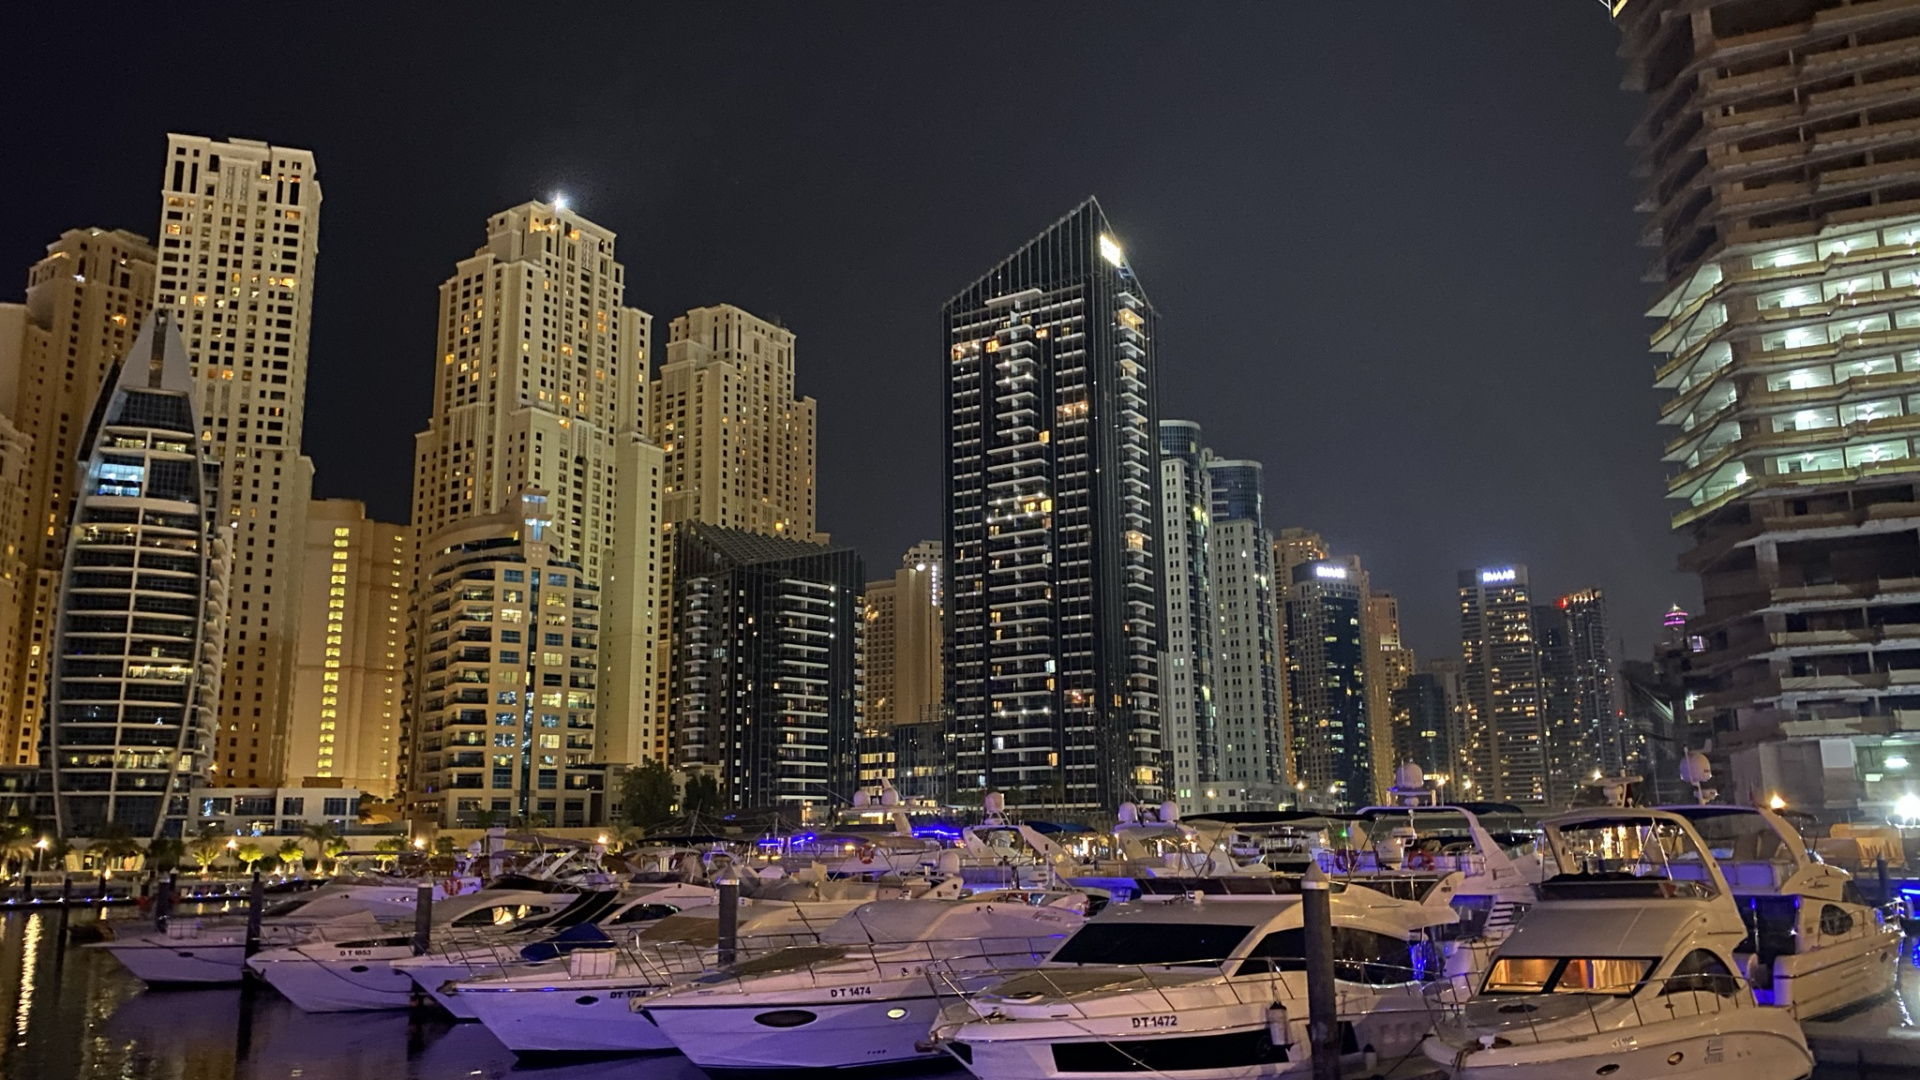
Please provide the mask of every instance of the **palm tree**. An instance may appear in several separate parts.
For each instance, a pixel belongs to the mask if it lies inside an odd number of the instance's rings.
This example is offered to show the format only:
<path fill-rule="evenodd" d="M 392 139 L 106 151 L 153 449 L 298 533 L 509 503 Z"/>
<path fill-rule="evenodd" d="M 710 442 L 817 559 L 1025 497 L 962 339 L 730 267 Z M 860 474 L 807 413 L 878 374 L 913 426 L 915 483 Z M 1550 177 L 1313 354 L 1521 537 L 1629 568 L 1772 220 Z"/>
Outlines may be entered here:
<path fill-rule="evenodd" d="M 382 865 L 390 869 L 397 864 L 399 856 L 405 853 L 408 849 L 407 841 L 400 837 L 388 837 L 377 842 L 373 850 L 379 855 Z"/>
<path fill-rule="evenodd" d="M 317 859 L 324 856 L 324 851 L 327 844 L 338 837 L 339 833 L 331 823 L 321 822 L 302 827 L 301 839 L 313 843 Z"/>
<path fill-rule="evenodd" d="M 186 853 L 186 847 L 181 839 L 170 837 L 162 837 L 154 840 L 148 845 L 147 854 L 148 861 L 155 870 L 164 872 L 177 868 Z"/>
<path fill-rule="evenodd" d="M 0 823 L 0 863 L 17 863 L 23 870 L 35 851 L 35 831 L 29 823 L 11 820 Z"/>
<path fill-rule="evenodd" d="M 275 853 L 283 867 L 283 874 L 290 874 L 295 866 L 304 863 L 306 852 L 299 840 L 289 836 L 279 847 Z"/>
<path fill-rule="evenodd" d="M 88 853 L 103 861 L 122 863 L 126 860 L 143 854 L 143 849 L 125 825 L 109 824 L 102 829 L 100 834 L 88 846 Z"/>
<path fill-rule="evenodd" d="M 203 877 L 207 874 L 211 866 L 221 858 L 225 851 L 224 841 L 220 835 L 208 829 L 200 833 L 187 843 L 187 852 L 197 864 Z"/>
<path fill-rule="evenodd" d="M 235 857 L 244 864 L 246 872 L 251 873 L 255 865 L 265 857 L 265 852 L 261 844 L 255 841 L 249 840 L 237 844 L 234 850 Z"/>
<path fill-rule="evenodd" d="M 339 859 L 350 850 L 350 845 L 344 839 L 336 837 L 325 842 L 322 848 L 322 855 L 331 865 L 330 873 L 337 874 L 339 870 Z"/>

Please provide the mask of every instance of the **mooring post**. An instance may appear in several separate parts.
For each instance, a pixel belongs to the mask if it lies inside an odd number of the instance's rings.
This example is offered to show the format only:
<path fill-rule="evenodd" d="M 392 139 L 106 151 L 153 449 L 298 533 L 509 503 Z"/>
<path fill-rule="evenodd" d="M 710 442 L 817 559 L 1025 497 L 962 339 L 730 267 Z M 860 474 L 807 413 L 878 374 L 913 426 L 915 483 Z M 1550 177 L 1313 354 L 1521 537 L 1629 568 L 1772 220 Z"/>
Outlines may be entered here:
<path fill-rule="evenodd" d="M 1317 863 L 1310 863 L 1301 885 L 1303 900 L 1303 931 L 1309 1007 L 1308 1037 L 1313 1080 L 1340 1080 L 1340 1040 L 1334 970 L 1333 945 L 1329 879 Z"/>
<path fill-rule="evenodd" d="M 738 935 L 738 910 L 740 882 L 731 872 L 716 882 L 718 890 L 718 948 L 717 961 L 720 966 L 732 965 L 737 957 Z"/>
<path fill-rule="evenodd" d="M 423 884 L 416 889 L 416 909 L 414 915 L 413 949 L 416 955 L 425 955 L 431 946 L 431 930 L 433 885 Z"/>
<path fill-rule="evenodd" d="M 259 951 L 261 942 L 261 925 L 264 902 L 264 889 L 260 871 L 255 868 L 251 881 L 248 906 L 248 914 L 244 952 L 245 957 L 251 958 Z"/>

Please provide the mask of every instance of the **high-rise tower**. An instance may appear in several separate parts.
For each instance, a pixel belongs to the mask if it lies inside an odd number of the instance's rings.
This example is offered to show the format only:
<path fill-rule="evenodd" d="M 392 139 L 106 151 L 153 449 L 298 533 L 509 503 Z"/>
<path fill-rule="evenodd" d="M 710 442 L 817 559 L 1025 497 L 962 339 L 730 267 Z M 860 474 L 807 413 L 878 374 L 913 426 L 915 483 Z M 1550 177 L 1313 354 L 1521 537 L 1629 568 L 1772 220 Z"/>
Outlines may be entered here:
<path fill-rule="evenodd" d="M 1154 381 L 1154 312 L 1097 202 L 1088 200 L 950 299 L 944 309 L 949 666 L 960 790 L 1004 792 L 1010 805 L 1052 805 L 1106 811 L 1125 800 L 1159 801 L 1164 795 L 1159 658 L 1164 643 Z"/>
<path fill-rule="evenodd" d="M 1357 558 L 1303 562 L 1294 567 L 1286 605 L 1288 714 L 1294 777 L 1300 788 L 1301 806 L 1358 806 L 1373 802 L 1374 756 L 1366 681 L 1369 666 L 1364 629 L 1366 586 Z"/>
<path fill-rule="evenodd" d="M 1548 773 L 1549 761 L 1539 654 L 1526 568 L 1515 565 L 1462 570 L 1458 574 L 1462 643 L 1462 702 L 1466 711 L 1464 752 L 1476 790 L 1483 798 L 1518 803 L 1544 803 L 1549 797 Z"/>
<path fill-rule="evenodd" d="M 927 540 L 910 549 L 891 578 L 866 583 L 864 603 L 864 725 L 875 729 L 939 720 L 942 691 L 944 600 L 939 586 L 940 542 Z"/>
<path fill-rule="evenodd" d="M 1233 809 L 1274 809 L 1288 796 L 1282 628 L 1287 590 L 1274 573 L 1273 538 L 1264 525 L 1263 468 L 1258 461 L 1209 457 L 1205 470 L 1209 492 L 1211 575 L 1215 621 L 1213 689 L 1221 789 Z"/>
<path fill-rule="evenodd" d="M 219 784 L 276 785 L 283 779 L 305 510 L 311 493 L 312 462 L 300 453 L 321 193 L 312 152 L 243 139 L 227 140 L 172 134 L 163 171 L 156 306 L 171 313 L 186 343 L 197 385 L 201 441 L 222 468 L 226 511 L 233 523 L 233 581 L 214 779 Z"/>
<path fill-rule="evenodd" d="M 1828 0 L 1626 0 L 1613 4 L 1628 64 L 1624 85 L 1647 96 L 1647 110 L 1631 137 L 1645 181 L 1643 244 L 1653 250 L 1655 384 L 1673 395 L 1661 411 L 1674 527 L 1690 544 L 1681 566 L 1699 574 L 1705 603 L 1692 623 L 1706 650 L 1693 658 L 1692 714 L 1723 758 L 1722 788 L 1743 801 L 1780 796 L 1796 808 L 1885 816 L 1908 786 L 1903 772 L 1887 764 L 1920 753 L 1913 686 L 1920 677 L 1920 634 L 1911 583 L 1920 571 L 1920 188 L 1920 135 L 1913 127 L 1913 51 L 1920 46 L 1920 6 Z"/>
<path fill-rule="evenodd" d="M 488 221 L 486 242 L 441 286 L 435 399 L 429 427 L 417 436 L 412 523 L 417 590 L 449 549 L 483 543 L 537 544 L 537 559 L 565 567 L 572 598 L 600 612 L 582 631 L 595 637 L 597 671 L 570 674 L 569 757 L 625 764 L 665 754 L 654 700 L 659 622 L 661 451 L 644 436 L 649 316 L 624 304 L 624 268 L 615 258 L 615 234 L 560 205 L 535 201 L 497 213 Z M 424 682 L 415 672 L 415 753 L 439 740 L 421 698 Z M 535 492 L 541 506 L 538 530 L 509 521 Z M 431 632 L 444 629 L 445 614 L 417 609 L 428 597 L 417 591 L 414 617 Z"/>
<path fill-rule="evenodd" d="M 364 505 L 352 499 L 313 500 L 307 515 L 293 707 L 290 713 L 287 776 L 295 782 L 314 777 L 336 781 L 380 799 L 393 798 L 402 742 L 412 550 L 404 526 L 368 520 Z"/>
<path fill-rule="evenodd" d="M 8 473 L 20 486 L 21 528 L 4 542 L 17 548 L 17 601 L 3 605 L 16 613 L 6 631 L 10 646 L 0 657 L 0 709 L 0 763 L 30 764 L 36 760 L 46 709 L 48 657 L 71 502 L 78 483 L 78 466 L 87 420 L 114 370 L 153 308 L 156 253 L 144 238 L 126 231 L 91 228 L 66 231 L 29 271 L 25 304 L 0 304 L 0 408 L 26 443 L 6 452 Z"/>
<path fill-rule="evenodd" d="M 170 311 L 154 313 L 91 413 L 81 444 L 88 448 L 70 530 L 57 614 L 48 738 L 52 792 L 61 836 L 97 837 L 108 824 L 124 827 L 136 837 L 179 836 L 189 815 L 189 792 L 208 776 L 221 675 L 223 626 L 229 601 L 230 536 L 239 530 L 220 510 L 220 469 L 200 435 L 188 357 Z"/>
<path fill-rule="evenodd" d="M 1164 419 L 1159 423 L 1161 516 L 1164 523 L 1164 607 L 1167 623 L 1162 679 L 1162 743 L 1165 750 L 1166 786 L 1184 813 L 1215 810 L 1218 787 L 1208 788 L 1221 779 L 1214 693 L 1215 592 L 1211 578 L 1212 501 L 1207 467 L 1208 457 L 1197 422 Z"/>
<path fill-rule="evenodd" d="M 666 357 L 653 384 L 652 430 L 665 452 L 666 485 L 663 496 L 663 519 L 669 523 L 698 521 L 733 529 L 812 542 L 825 540 L 816 535 L 815 471 L 817 407 L 814 399 L 795 397 L 795 335 L 779 323 L 758 318 L 731 304 L 693 309 L 671 323 Z"/>

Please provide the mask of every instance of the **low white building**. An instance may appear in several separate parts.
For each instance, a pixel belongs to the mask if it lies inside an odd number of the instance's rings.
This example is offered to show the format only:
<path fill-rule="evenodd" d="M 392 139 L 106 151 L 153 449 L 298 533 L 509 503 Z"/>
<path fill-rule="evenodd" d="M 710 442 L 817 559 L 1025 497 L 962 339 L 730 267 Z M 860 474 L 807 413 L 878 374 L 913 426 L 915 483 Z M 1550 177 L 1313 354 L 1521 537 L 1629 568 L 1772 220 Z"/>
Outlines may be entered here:
<path fill-rule="evenodd" d="M 191 798 L 191 815 L 188 825 L 189 834 L 206 829 L 229 835 L 274 836 L 298 836 L 304 828 L 324 822 L 343 834 L 357 827 L 361 789 L 353 788 L 288 787 L 284 788 L 220 788 L 194 788 Z"/>

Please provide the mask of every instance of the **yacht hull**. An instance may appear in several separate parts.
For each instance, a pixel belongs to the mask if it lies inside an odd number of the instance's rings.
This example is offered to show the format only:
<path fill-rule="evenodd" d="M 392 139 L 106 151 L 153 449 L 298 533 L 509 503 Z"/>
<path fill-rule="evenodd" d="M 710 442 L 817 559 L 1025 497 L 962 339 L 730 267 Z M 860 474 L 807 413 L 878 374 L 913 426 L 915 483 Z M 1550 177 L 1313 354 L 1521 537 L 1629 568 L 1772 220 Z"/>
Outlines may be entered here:
<path fill-rule="evenodd" d="M 1174 1011 L 1142 1017 L 1124 1014 L 1032 1021 L 972 1023 L 959 1028 L 945 1048 L 979 1080 L 1137 1080 L 1144 1075 L 1178 1077 L 1182 1080 L 1268 1080 L 1312 1073 L 1303 1008 L 1274 1018 L 1263 1004 L 1182 1008 L 1178 993 L 1165 996 Z M 1389 995 L 1375 1001 L 1371 1011 L 1352 1017 L 1352 1047 L 1372 1047 L 1381 1059 L 1402 1056 L 1418 1045 L 1431 1025 L 1417 997 Z"/>
<path fill-rule="evenodd" d="M 577 987 L 558 984 L 550 989 L 476 992 L 466 991 L 444 995 L 457 1001 L 515 1055 L 612 1055 L 672 1051 L 676 1046 L 659 1026 L 632 1008 L 632 1001 L 653 992 L 651 987 Z"/>
<path fill-rule="evenodd" d="M 244 943 L 237 941 L 198 941 L 191 939 L 157 939 L 111 942 L 89 947 L 103 949 L 135 977 L 152 986 L 202 986 L 240 983 L 244 975 Z"/>
<path fill-rule="evenodd" d="M 387 958 L 350 957 L 339 959 L 296 959 L 255 962 L 254 967 L 272 987 L 304 1012 L 376 1011 L 406 1009 L 414 1002 L 414 981 L 405 973 L 394 968 Z"/>
<path fill-rule="evenodd" d="M 648 1014 L 693 1063 L 708 1070 L 770 1070 L 854 1068 L 940 1060 L 940 1052 L 925 1046 L 930 1029 L 941 1012 L 942 1000 L 934 996 L 924 980 L 914 980 L 917 986 L 896 989 L 897 996 L 878 996 L 852 1001 L 818 1001 L 797 995 L 750 1004 L 648 1007 Z M 804 1014 L 814 1018 L 795 1023 Z"/>
<path fill-rule="evenodd" d="M 1772 1015 L 1773 1021 L 1754 1025 L 1752 1015 L 1742 1015 L 1740 1027 L 1714 1023 L 1657 1024 L 1625 1029 L 1573 1043 L 1564 1040 L 1458 1052 L 1431 1040 L 1425 1047 L 1428 1058 L 1451 1070 L 1452 1080 L 1552 1080 L 1601 1074 L 1612 1080 L 1645 1080 L 1686 1077 L 1690 1080 L 1802 1080 L 1811 1074 L 1815 1063 L 1793 1021 L 1783 1011 L 1749 1010 Z"/>
<path fill-rule="evenodd" d="M 1896 982 L 1900 937 L 1890 931 L 1824 946 L 1808 952 L 1777 957 L 1772 964 L 1771 1002 L 1763 1002 L 1788 1009 L 1798 1021 L 1810 1020 L 1881 997 L 1893 989 Z"/>

